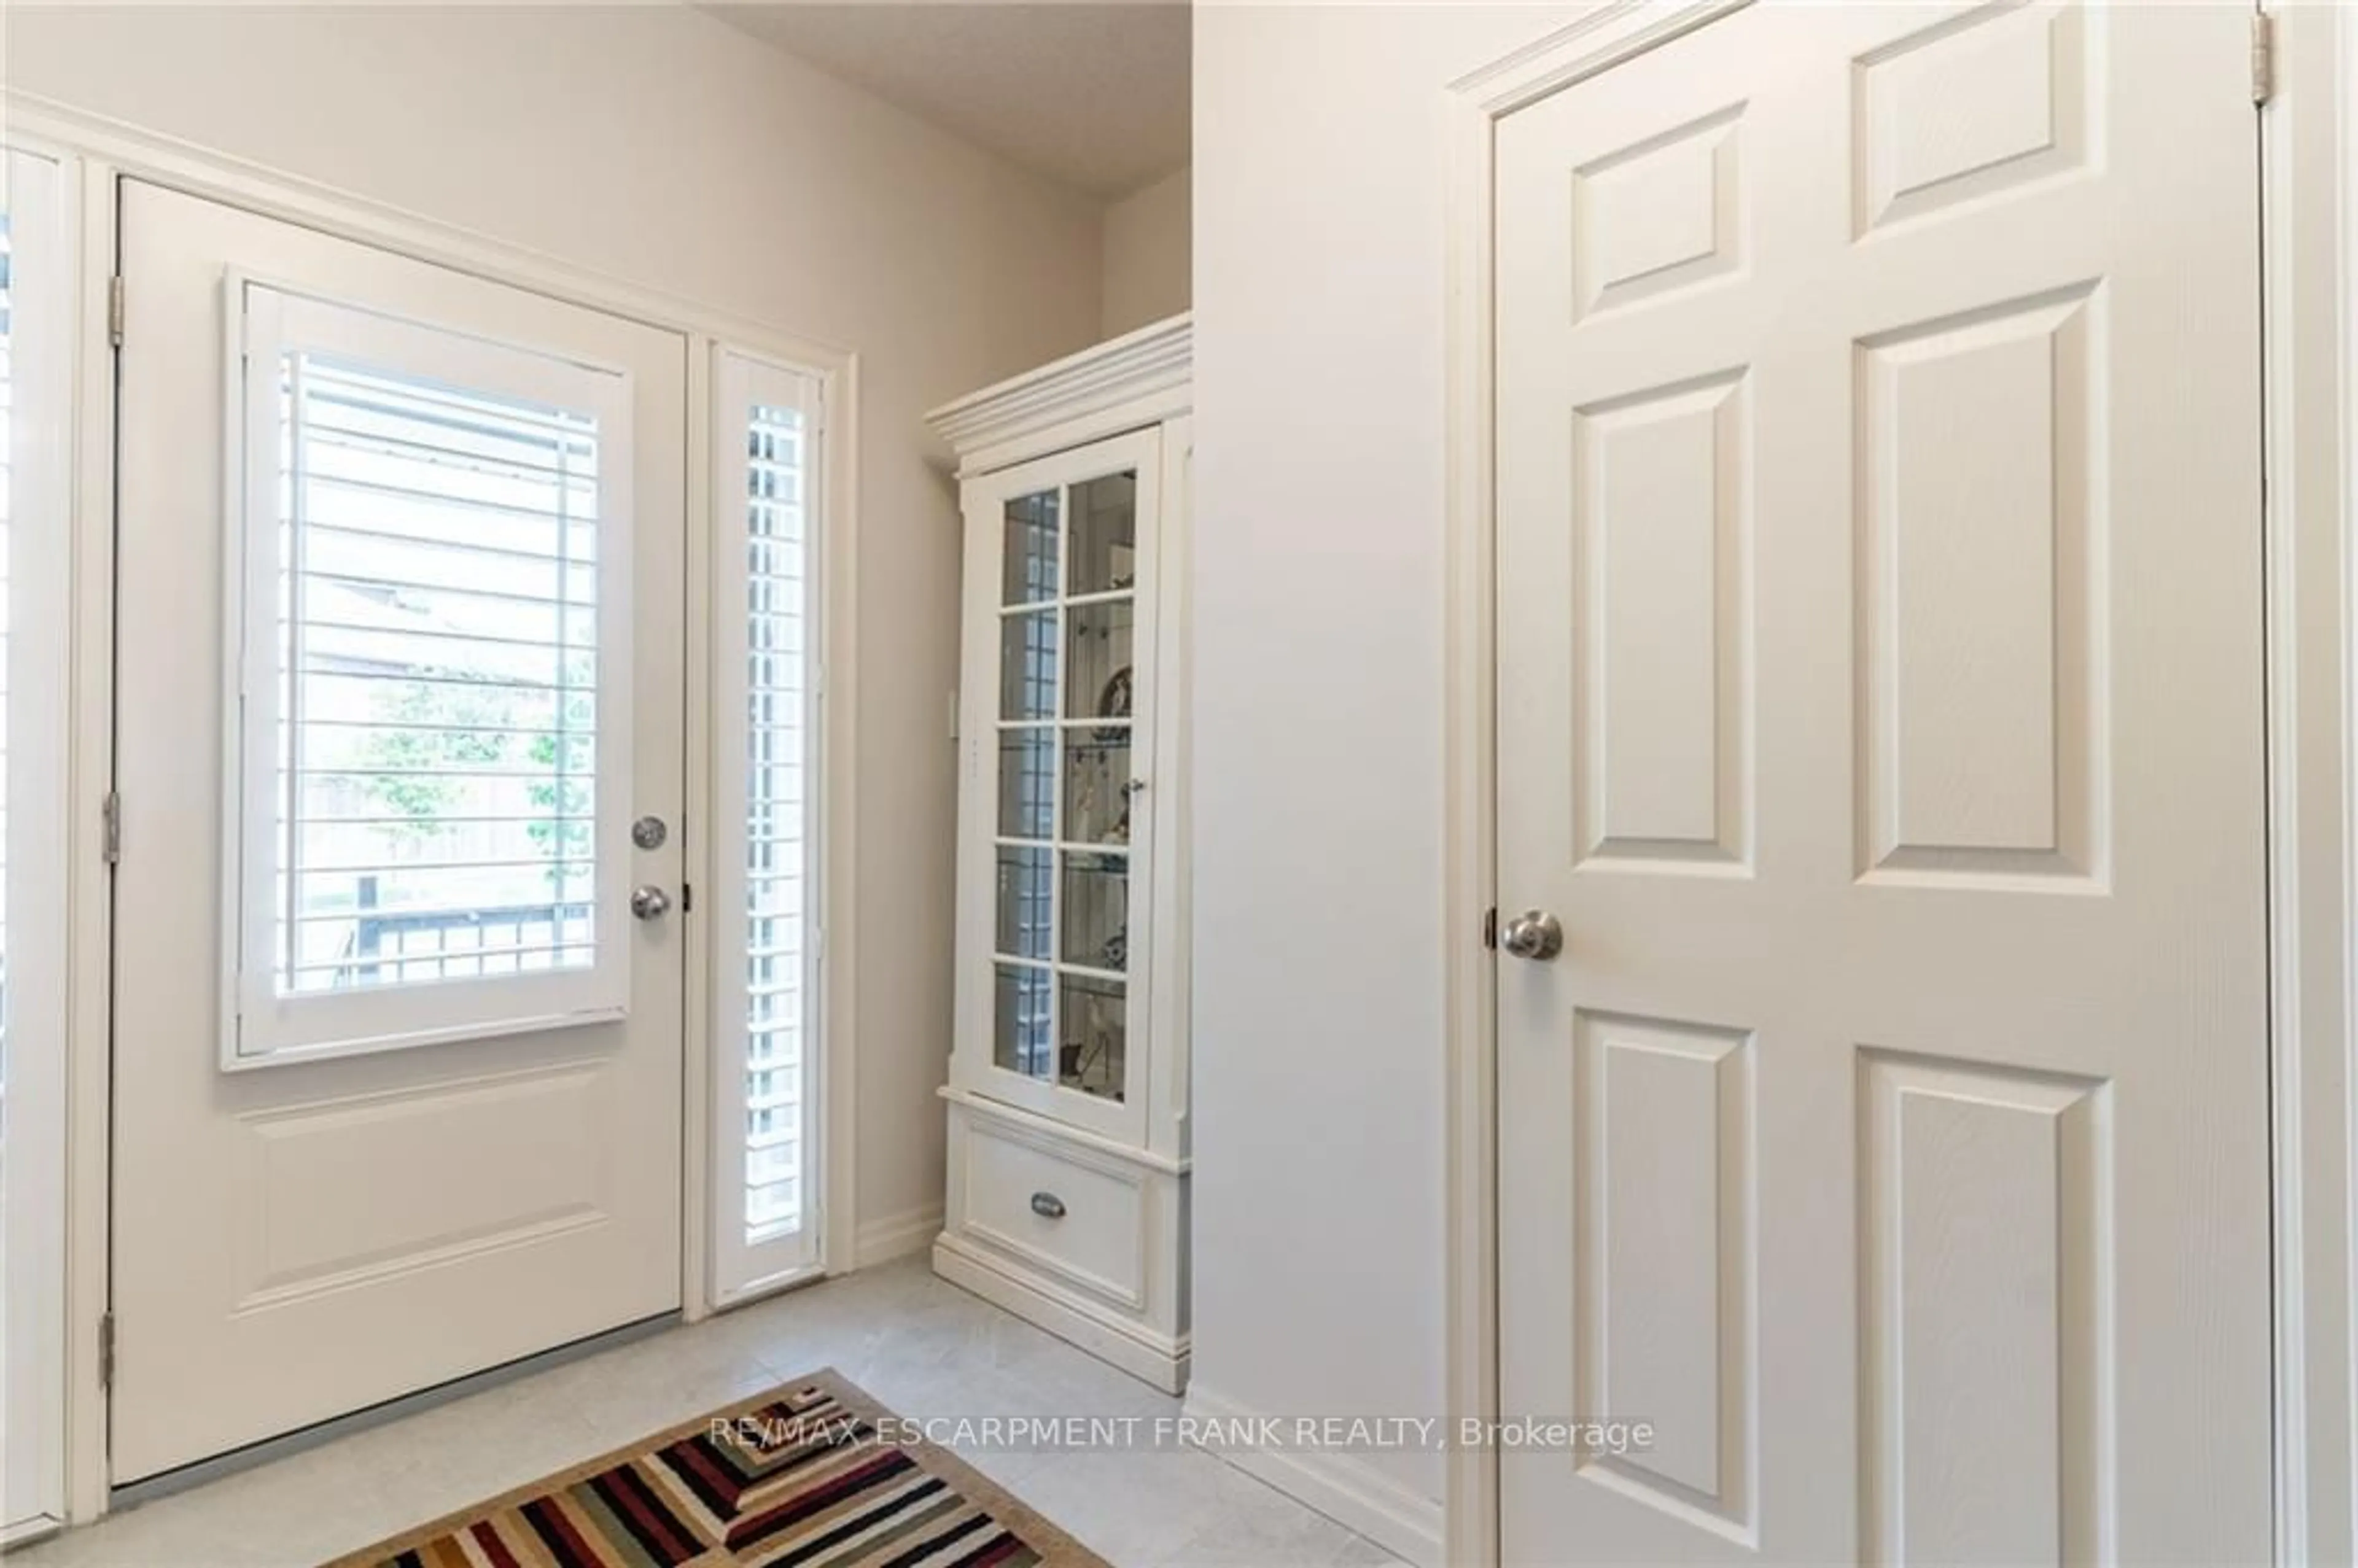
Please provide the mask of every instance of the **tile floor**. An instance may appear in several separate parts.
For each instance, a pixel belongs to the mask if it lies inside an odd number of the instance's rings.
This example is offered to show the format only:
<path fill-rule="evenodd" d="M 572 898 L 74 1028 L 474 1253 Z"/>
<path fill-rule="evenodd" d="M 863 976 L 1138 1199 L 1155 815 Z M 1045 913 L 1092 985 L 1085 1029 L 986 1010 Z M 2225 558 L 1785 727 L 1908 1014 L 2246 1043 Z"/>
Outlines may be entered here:
<path fill-rule="evenodd" d="M 691 1327 L 677 1327 L 320 1444 L 117 1513 L 9 1557 L 23 1568 L 304 1568 L 811 1370 L 831 1365 L 899 1415 L 1172 1416 L 1179 1403 L 933 1276 L 916 1258 L 790 1293 Z M 967 1449 L 966 1458 L 1120 1568 L 1388 1568 L 1390 1553 L 1205 1453 L 1184 1449 L 1051 1452 Z"/>

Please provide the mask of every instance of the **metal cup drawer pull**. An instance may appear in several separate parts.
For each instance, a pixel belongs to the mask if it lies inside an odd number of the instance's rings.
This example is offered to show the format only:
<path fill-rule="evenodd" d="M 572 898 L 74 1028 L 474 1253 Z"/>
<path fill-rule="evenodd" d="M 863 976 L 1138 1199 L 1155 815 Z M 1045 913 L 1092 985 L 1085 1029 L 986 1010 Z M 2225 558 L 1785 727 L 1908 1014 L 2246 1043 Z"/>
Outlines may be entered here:
<path fill-rule="evenodd" d="M 1048 1219 L 1060 1219 L 1066 1215 L 1066 1206 L 1063 1200 L 1051 1192 L 1038 1191 L 1030 1195 L 1030 1207 L 1033 1213 Z"/>

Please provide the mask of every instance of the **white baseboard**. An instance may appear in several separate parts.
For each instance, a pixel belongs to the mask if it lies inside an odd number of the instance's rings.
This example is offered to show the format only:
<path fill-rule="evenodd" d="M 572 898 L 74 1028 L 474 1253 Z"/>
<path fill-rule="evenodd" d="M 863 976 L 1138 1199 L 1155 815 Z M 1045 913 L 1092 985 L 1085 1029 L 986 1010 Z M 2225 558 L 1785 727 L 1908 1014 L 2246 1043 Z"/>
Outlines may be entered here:
<path fill-rule="evenodd" d="M 13 1525 L 0 1526 L 0 1549 L 12 1552 L 59 1534 L 63 1527 L 61 1522 L 52 1515 L 43 1514 L 25 1519 Z"/>
<path fill-rule="evenodd" d="M 853 1267 L 858 1270 L 871 1267 L 925 1250 L 942 1230 L 944 1209 L 938 1203 L 860 1224 L 855 1236 Z"/>
<path fill-rule="evenodd" d="M 935 1272 L 949 1281 L 1079 1347 L 1164 1392 L 1176 1394 L 1186 1387 L 1190 1365 L 1188 1340 L 1167 1340 L 1139 1325 L 1110 1316 L 1027 1271 L 1013 1270 L 987 1251 L 946 1232 L 933 1245 Z"/>
<path fill-rule="evenodd" d="M 1356 1455 L 1337 1452 L 1282 1451 L 1262 1448 L 1206 1449 L 1225 1461 L 1422 1568 L 1441 1568 L 1444 1561 L 1444 1504 L 1379 1471 Z M 1249 1424 L 1265 1414 L 1196 1383 L 1187 1392 L 1183 1414 L 1200 1422 Z"/>

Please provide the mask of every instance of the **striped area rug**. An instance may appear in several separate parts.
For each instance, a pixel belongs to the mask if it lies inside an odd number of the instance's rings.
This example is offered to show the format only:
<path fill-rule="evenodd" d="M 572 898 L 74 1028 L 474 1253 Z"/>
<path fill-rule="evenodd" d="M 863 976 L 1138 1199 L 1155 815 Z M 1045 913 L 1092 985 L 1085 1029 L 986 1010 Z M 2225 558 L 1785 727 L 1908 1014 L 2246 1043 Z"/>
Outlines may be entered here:
<path fill-rule="evenodd" d="M 877 1430 L 887 1412 L 832 1371 L 813 1375 L 337 1561 L 327 1568 L 1108 1568 L 1102 1561 L 958 1459 L 929 1444 L 883 1441 Z"/>

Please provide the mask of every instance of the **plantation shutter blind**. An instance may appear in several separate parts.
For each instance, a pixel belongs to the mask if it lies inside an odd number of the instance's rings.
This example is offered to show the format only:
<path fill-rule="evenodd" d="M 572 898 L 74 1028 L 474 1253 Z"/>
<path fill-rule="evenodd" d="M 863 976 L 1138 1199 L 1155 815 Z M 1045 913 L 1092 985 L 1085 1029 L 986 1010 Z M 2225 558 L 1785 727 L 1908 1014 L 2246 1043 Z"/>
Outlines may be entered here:
<path fill-rule="evenodd" d="M 233 593 L 243 629 L 239 710 L 240 970 L 233 1056 L 410 1044 L 620 1017 L 627 994 L 614 835 L 623 803 L 601 784 L 627 758 L 627 572 L 617 460 L 627 406 L 618 374 L 245 284 L 243 557 Z"/>
<path fill-rule="evenodd" d="M 724 350 L 717 359 L 715 438 L 716 855 L 727 879 L 715 915 L 718 1126 L 716 1295 L 728 1301 L 816 1265 L 819 1055 L 822 848 L 816 840 L 824 686 L 819 663 L 822 559 L 817 547 L 817 458 L 820 436 L 818 384 L 809 375 Z"/>

